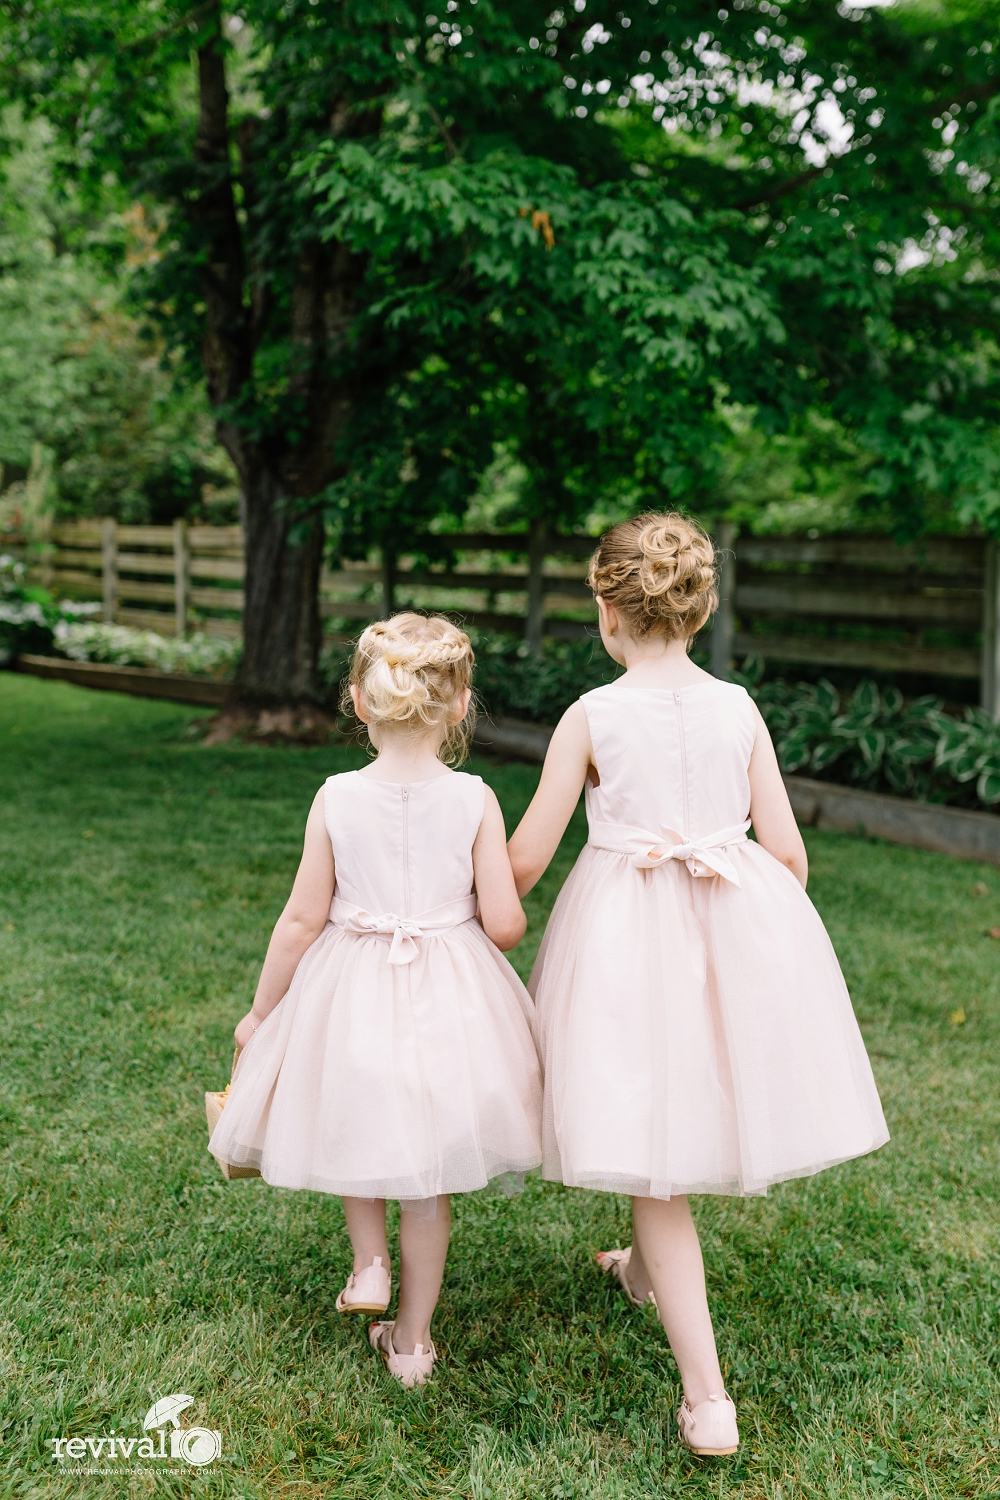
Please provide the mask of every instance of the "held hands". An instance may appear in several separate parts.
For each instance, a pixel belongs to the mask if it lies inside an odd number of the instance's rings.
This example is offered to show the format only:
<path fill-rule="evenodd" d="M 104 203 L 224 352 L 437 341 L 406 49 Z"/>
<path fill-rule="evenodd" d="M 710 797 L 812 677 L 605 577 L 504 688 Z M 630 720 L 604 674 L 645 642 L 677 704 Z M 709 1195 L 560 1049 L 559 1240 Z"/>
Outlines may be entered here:
<path fill-rule="evenodd" d="M 254 1016 L 252 1009 L 238 1024 L 234 1032 L 234 1038 L 237 1049 L 242 1050 L 259 1027 L 259 1023 Z"/>

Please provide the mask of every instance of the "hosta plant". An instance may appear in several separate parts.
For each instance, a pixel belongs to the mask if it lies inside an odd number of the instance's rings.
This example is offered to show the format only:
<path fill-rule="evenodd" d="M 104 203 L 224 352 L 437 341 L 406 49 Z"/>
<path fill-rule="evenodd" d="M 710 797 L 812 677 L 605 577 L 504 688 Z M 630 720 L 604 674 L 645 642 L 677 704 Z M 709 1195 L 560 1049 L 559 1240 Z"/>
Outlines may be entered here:
<path fill-rule="evenodd" d="M 962 721 L 939 715 L 941 731 L 935 750 L 935 765 L 948 773 L 960 784 L 975 783 L 976 796 L 983 803 L 993 806 L 1000 802 L 1000 727 L 981 709 L 966 708 Z"/>
<path fill-rule="evenodd" d="M 753 694 L 773 737 L 782 770 L 938 802 L 993 806 L 1000 803 L 1000 728 L 981 709 L 967 708 L 961 718 L 944 711 L 942 700 L 930 695 L 907 700 L 896 686 L 880 687 L 872 680 L 862 681 L 850 695 L 842 695 L 826 678 L 815 684 L 779 680 L 761 684 L 762 663 L 749 658 L 741 671 L 732 675 Z"/>

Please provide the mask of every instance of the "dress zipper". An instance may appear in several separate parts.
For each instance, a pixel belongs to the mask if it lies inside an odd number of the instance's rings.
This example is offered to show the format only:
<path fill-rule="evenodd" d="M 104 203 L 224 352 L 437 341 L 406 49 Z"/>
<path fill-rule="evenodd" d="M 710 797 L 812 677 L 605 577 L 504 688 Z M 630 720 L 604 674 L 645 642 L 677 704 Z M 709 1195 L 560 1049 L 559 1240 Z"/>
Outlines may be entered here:
<path fill-rule="evenodd" d="M 408 845 L 408 810 L 409 786 L 403 786 L 402 791 L 403 824 L 402 841 L 403 863 L 404 911 L 403 916 L 410 917 L 410 899 Z"/>
<path fill-rule="evenodd" d="M 688 793 L 688 787 L 685 734 L 681 695 L 679 691 L 673 693 L 676 707 L 681 769 L 682 796 L 684 815 L 684 827 L 681 832 L 686 840 L 690 835 L 690 813 Z"/>

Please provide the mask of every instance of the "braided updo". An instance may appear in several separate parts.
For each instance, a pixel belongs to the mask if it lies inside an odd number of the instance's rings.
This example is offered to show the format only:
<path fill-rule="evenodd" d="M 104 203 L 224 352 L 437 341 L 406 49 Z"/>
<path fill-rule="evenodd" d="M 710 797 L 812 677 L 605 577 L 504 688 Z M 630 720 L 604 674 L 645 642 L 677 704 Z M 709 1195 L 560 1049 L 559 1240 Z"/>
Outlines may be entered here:
<path fill-rule="evenodd" d="M 475 721 L 473 704 L 461 722 L 453 722 L 461 693 L 471 686 L 474 655 L 468 635 L 443 617 L 404 612 L 369 625 L 359 638 L 352 661 L 348 684 L 358 686 L 370 717 L 370 728 L 376 731 L 380 723 L 411 724 L 417 733 L 443 726 L 445 733 L 438 754 L 445 763 L 460 763 L 466 756 Z M 348 686 L 345 690 L 341 705 L 345 712 L 354 712 Z"/>
<path fill-rule="evenodd" d="M 588 581 L 594 592 L 620 613 L 629 632 L 637 639 L 659 633 L 671 638 L 691 638 L 704 626 L 719 604 L 714 547 L 706 532 L 697 523 L 677 513 L 643 515 L 615 526 L 603 536 L 589 566 Z"/>

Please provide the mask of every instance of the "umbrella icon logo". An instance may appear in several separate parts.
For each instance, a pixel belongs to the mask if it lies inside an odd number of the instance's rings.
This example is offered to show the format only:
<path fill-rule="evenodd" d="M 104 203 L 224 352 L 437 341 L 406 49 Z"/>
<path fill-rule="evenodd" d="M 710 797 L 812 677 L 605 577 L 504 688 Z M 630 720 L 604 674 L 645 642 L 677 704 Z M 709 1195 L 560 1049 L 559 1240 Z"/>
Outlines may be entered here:
<path fill-rule="evenodd" d="M 180 1414 L 193 1404 L 194 1398 L 184 1393 L 175 1393 L 159 1399 L 148 1411 L 143 1422 L 144 1430 L 163 1428 L 169 1423 L 175 1429 L 170 1434 L 170 1457 L 180 1457 L 192 1466 L 201 1467 L 212 1462 L 221 1455 L 221 1432 L 199 1427 L 180 1429 Z"/>
<path fill-rule="evenodd" d="M 179 1414 L 192 1404 L 194 1397 L 181 1393 L 177 1393 L 162 1398 L 153 1405 L 146 1414 L 143 1424 L 144 1430 L 162 1427 L 169 1421 L 175 1429 L 179 1426 Z"/>

